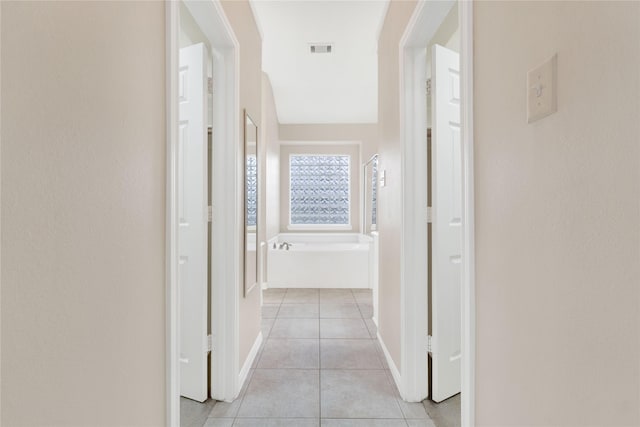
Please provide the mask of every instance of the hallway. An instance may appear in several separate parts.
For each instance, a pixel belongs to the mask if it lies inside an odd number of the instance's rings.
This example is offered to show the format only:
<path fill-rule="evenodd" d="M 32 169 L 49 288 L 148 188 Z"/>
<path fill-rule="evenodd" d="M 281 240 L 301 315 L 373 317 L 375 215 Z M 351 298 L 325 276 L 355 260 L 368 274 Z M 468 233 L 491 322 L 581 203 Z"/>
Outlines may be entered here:
<path fill-rule="evenodd" d="M 400 398 L 376 337 L 376 328 L 371 318 L 373 312 L 371 291 L 364 289 L 274 289 L 265 291 L 262 318 L 263 344 L 239 398 L 232 403 L 216 402 L 204 426 L 208 427 L 221 426 L 378 426 L 382 427 L 435 426 L 428 417 L 422 403 L 406 403 Z"/>

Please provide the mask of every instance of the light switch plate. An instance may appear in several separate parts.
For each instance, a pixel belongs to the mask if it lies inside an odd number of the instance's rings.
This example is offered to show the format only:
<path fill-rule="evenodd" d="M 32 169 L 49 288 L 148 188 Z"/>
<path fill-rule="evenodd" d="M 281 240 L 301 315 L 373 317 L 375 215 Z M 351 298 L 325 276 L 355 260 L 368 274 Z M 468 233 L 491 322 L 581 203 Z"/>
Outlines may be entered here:
<path fill-rule="evenodd" d="M 542 64 L 528 72 L 527 77 L 527 123 L 531 123 L 556 112 L 557 110 L 557 54 L 555 54 Z"/>

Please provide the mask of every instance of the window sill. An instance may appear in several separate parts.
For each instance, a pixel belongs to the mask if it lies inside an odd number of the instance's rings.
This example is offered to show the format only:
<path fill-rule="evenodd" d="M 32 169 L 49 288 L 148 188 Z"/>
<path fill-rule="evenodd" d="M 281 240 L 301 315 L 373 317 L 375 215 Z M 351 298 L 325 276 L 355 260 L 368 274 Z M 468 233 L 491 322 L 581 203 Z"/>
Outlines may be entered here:
<path fill-rule="evenodd" d="M 293 231 L 352 231 L 353 227 L 349 224 L 340 225 L 324 224 L 289 224 L 287 227 L 288 230 Z"/>

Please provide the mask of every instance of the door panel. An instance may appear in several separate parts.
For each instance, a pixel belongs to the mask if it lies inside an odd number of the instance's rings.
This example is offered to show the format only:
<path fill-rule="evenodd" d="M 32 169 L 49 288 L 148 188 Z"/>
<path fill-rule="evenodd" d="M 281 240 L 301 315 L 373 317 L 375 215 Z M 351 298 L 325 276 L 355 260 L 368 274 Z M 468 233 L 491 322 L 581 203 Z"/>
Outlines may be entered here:
<path fill-rule="evenodd" d="M 432 51 L 432 107 L 433 114 L 432 143 L 432 168 L 431 172 L 433 205 L 432 244 L 432 299 L 432 400 L 439 402 L 461 392 L 461 259 L 462 249 L 461 233 L 462 203 L 462 162 L 460 125 L 459 54 L 435 44 Z"/>
<path fill-rule="evenodd" d="M 204 44 L 198 44 L 180 49 L 179 90 L 179 137 L 177 159 L 178 187 L 177 191 L 179 227 L 178 242 L 179 267 L 178 274 L 180 317 L 180 386 L 182 396 L 202 402 L 207 399 L 207 211 L 207 187 L 206 176 L 207 172 L 206 87 L 206 69 Z"/>

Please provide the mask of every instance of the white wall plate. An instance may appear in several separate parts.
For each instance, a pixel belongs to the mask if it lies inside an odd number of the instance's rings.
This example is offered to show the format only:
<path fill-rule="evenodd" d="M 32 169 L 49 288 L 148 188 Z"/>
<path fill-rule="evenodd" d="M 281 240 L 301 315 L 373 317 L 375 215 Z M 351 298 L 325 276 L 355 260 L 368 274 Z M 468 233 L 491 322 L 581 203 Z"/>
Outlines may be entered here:
<path fill-rule="evenodd" d="M 528 72 L 527 77 L 527 123 L 531 123 L 556 112 L 557 110 L 557 96 L 556 92 L 557 78 L 557 54 L 555 54 L 542 64 Z"/>

